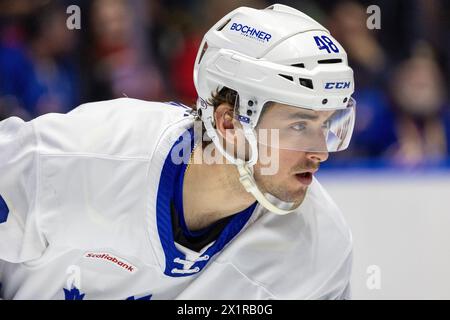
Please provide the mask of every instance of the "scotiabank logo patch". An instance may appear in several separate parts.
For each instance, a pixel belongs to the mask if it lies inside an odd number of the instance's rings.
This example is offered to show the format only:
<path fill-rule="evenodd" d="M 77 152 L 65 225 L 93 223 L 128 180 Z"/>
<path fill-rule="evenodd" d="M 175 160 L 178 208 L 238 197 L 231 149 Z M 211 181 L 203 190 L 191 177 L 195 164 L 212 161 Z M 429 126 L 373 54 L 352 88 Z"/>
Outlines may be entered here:
<path fill-rule="evenodd" d="M 133 265 L 127 261 L 116 256 L 106 253 L 95 253 L 89 252 L 84 255 L 85 258 L 96 259 L 98 259 L 106 261 L 112 263 L 126 271 L 132 273 L 138 270 L 137 269 L 134 265 Z"/>

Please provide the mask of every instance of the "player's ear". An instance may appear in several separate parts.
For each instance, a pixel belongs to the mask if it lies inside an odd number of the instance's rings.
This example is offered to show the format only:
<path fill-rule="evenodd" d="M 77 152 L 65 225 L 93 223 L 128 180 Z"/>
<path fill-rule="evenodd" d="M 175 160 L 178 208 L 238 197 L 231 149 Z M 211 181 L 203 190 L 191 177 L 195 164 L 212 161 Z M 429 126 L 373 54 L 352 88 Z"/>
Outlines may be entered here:
<path fill-rule="evenodd" d="M 220 135 L 228 140 L 233 141 L 235 132 L 234 131 L 235 127 L 235 123 L 233 115 L 233 108 L 227 103 L 221 103 L 216 109 L 214 114 L 216 127 L 217 130 Z"/>
<path fill-rule="evenodd" d="M 223 103 L 217 107 L 214 114 L 215 118 L 216 129 L 220 137 L 225 138 L 222 140 L 223 148 L 227 150 L 227 152 L 233 150 L 235 158 L 248 159 L 246 155 L 249 151 L 247 142 L 242 129 L 242 126 L 239 121 L 235 118 L 234 113 L 233 107 L 226 103 Z"/>

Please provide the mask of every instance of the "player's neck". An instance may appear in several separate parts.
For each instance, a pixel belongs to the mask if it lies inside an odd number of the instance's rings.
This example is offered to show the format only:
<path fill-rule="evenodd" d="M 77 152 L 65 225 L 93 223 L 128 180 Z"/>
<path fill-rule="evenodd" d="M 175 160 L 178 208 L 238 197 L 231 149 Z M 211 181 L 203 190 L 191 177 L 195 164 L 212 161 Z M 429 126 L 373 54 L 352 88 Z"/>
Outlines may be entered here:
<path fill-rule="evenodd" d="M 218 162 L 224 164 L 209 164 L 205 163 L 203 156 L 202 148 L 196 148 L 193 159 L 202 159 L 203 161 L 194 160 L 187 171 L 184 178 L 183 193 L 183 204 L 185 220 L 188 227 L 192 231 L 204 228 L 223 218 L 233 215 L 247 208 L 255 202 L 255 198 L 245 190 L 239 181 L 239 175 L 236 166 L 231 164 L 226 164 L 225 160 Z"/>

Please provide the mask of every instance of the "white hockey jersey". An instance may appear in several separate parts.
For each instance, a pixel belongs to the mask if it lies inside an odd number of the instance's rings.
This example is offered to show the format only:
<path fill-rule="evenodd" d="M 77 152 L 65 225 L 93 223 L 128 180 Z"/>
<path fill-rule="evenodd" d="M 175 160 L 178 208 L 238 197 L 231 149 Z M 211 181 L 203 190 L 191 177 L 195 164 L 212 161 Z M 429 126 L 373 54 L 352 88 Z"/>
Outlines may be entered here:
<path fill-rule="evenodd" d="M 174 242 L 169 204 L 178 185 L 174 179 L 185 166 L 173 162 L 169 154 L 181 141 L 181 134 L 192 129 L 194 118 L 187 107 L 122 98 L 109 101 L 85 104 L 66 114 L 46 114 L 27 123 L 14 116 L 0 123 L 0 297 L 4 299 L 315 299 L 336 299 L 349 297 L 352 243 L 350 231 L 340 211 L 316 179 L 309 188 L 305 200 L 296 212 L 280 217 L 255 204 L 232 218 L 217 239 L 197 253 Z"/>

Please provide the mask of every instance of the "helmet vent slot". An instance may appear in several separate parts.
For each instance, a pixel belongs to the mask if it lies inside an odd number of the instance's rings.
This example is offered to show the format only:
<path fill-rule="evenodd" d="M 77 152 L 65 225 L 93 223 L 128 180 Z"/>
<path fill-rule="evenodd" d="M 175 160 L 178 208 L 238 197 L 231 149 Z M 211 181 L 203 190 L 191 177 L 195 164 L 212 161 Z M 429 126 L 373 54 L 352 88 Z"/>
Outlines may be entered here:
<path fill-rule="evenodd" d="M 198 64 L 200 64 L 201 61 L 204 55 L 208 48 L 208 44 L 209 43 L 205 42 L 204 46 L 203 46 L 201 54 L 199 58 Z"/>
<path fill-rule="evenodd" d="M 326 64 L 341 63 L 342 61 L 342 59 L 325 59 L 323 60 L 317 60 L 318 64 Z"/>
<path fill-rule="evenodd" d="M 305 67 L 304 63 L 296 63 L 298 64 L 293 64 L 290 66 L 301 68 L 305 68 Z"/>
<path fill-rule="evenodd" d="M 301 85 L 308 88 L 313 89 L 313 84 L 311 79 L 299 78 L 300 84 Z"/>
<path fill-rule="evenodd" d="M 293 82 L 294 80 L 292 76 L 281 74 L 278 75 L 288 80 Z"/>
<path fill-rule="evenodd" d="M 229 19 L 223 24 L 217 28 L 217 31 L 222 31 L 225 27 L 231 20 L 231 18 Z"/>

